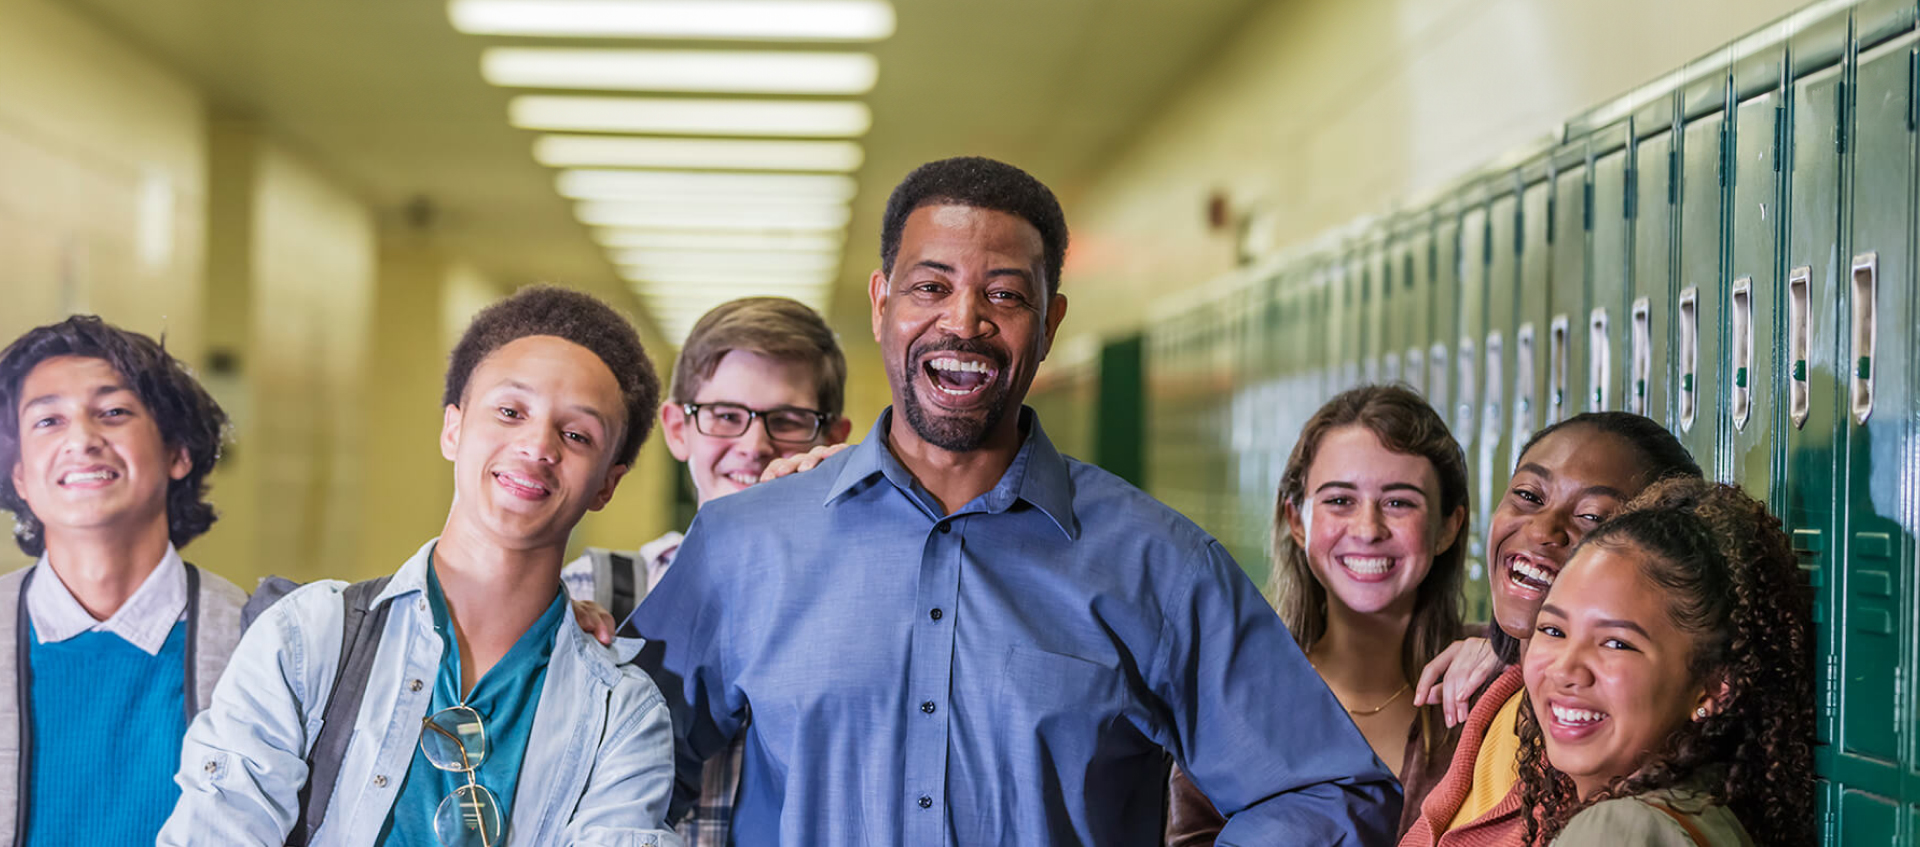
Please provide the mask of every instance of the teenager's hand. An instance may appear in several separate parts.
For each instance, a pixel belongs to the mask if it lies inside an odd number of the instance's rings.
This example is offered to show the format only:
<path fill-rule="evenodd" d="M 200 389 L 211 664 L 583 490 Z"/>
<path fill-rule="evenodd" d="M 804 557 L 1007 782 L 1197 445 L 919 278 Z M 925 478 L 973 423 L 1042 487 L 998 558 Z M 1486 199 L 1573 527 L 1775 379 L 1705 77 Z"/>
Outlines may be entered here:
<path fill-rule="evenodd" d="M 848 442 L 816 447 L 805 453 L 780 458 L 771 462 L 760 476 L 760 482 L 765 482 L 792 474 L 811 470 L 824 460 L 851 446 Z"/>
<path fill-rule="evenodd" d="M 1424 668 L 1414 690 L 1414 706 L 1437 704 L 1441 706 L 1446 725 L 1450 727 L 1463 723 L 1471 709 L 1470 699 L 1475 691 L 1503 669 L 1503 665 L 1486 638 L 1472 637 L 1456 642 L 1445 649 Z"/>
<path fill-rule="evenodd" d="M 591 635 L 604 646 L 610 646 L 618 623 L 614 619 L 610 611 L 591 601 L 572 601 L 572 607 L 577 623 L 583 631 Z"/>

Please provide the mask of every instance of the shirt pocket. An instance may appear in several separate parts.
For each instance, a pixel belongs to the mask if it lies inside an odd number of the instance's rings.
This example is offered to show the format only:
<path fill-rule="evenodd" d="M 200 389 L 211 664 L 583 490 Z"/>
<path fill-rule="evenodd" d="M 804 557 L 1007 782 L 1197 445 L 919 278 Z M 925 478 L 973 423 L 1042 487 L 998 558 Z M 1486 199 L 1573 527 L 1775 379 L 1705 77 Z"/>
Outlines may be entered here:
<path fill-rule="evenodd" d="M 1089 659 L 1012 644 L 1007 650 L 999 698 L 1000 702 L 1015 713 L 1043 720 L 1070 717 L 1076 720 L 1097 717 L 1103 723 L 1119 712 L 1123 704 L 1123 678 L 1118 670 Z"/>

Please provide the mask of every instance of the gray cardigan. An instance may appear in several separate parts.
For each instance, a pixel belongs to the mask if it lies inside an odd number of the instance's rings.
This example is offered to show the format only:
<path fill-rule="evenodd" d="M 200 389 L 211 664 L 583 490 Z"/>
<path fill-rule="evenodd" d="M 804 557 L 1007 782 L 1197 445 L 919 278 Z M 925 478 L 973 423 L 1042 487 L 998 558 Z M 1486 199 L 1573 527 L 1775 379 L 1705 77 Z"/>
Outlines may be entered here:
<path fill-rule="evenodd" d="M 19 711 L 18 670 L 16 666 L 18 617 L 23 583 L 32 566 L 0 576 L 0 847 L 16 845 L 20 797 L 19 774 L 22 729 Z M 204 708 L 241 634 L 241 610 L 248 594 L 230 582 L 203 569 L 195 568 L 199 576 L 199 600 L 194 643 L 189 645 L 195 673 L 194 710 Z"/>

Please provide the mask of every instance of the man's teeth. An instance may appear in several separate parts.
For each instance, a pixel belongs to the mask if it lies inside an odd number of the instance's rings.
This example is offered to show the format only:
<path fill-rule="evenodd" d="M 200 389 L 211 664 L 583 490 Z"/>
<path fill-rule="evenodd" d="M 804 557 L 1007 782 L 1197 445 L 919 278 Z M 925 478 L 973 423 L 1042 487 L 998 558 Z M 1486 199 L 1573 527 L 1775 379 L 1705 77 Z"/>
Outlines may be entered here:
<path fill-rule="evenodd" d="M 1589 710 L 1572 708 L 1559 705 L 1551 705 L 1551 711 L 1556 721 L 1565 725 L 1587 725 L 1597 723 L 1607 716 L 1603 713 Z"/>
<path fill-rule="evenodd" d="M 1512 574 L 1524 581 L 1531 583 L 1537 583 L 1543 586 L 1551 586 L 1556 576 L 1554 572 L 1539 567 L 1523 559 L 1516 558 L 1511 561 L 1509 568 Z"/>
<path fill-rule="evenodd" d="M 546 486 L 515 474 L 509 473 L 500 473 L 500 477 L 517 486 L 542 491 L 546 491 Z"/>
<path fill-rule="evenodd" d="M 743 487 L 749 487 L 755 484 L 759 481 L 759 475 L 746 473 L 731 473 L 723 475 L 729 480 Z"/>
<path fill-rule="evenodd" d="M 1387 573 L 1391 568 L 1393 560 L 1387 557 L 1369 557 L 1347 556 L 1341 559 L 1342 564 L 1348 569 L 1358 574 L 1365 575 L 1379 575 Z"/>
<path fill-rule="evenodd" d="M 86 472 L 75 472 L 64 475 L 60 480 L 62 484 L 79 483 L 108 480 L 113 478 L 113 472 L 106 470 L 99 470 Z"/>
<path fill-rule="evenodd" d="M 964 361 L 949 357 L 944 357 L 931 360 L 929 366 L 937 370 L 953 372 L 988 373 L 993 372 L 991 366 L 981 362 Z"/>

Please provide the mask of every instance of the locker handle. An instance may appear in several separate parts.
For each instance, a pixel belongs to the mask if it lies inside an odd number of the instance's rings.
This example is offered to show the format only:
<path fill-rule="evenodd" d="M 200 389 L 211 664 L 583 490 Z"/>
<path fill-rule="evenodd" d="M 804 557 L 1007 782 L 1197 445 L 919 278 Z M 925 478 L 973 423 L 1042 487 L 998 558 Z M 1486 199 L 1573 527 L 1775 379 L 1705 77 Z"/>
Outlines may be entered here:
<path fill-rule="evenodd" d="M 1590 311 L 1589 356 L 1589 380 L 1592 390 L 1589 399 L 1588 412 L 1599 412 L 1608 409 L 1611 374 L 1610 348 L 1610 325 L 1608 312 L 1603 306 Z"/>
<path fill-rule="evenodd" d="M 1856 424 L 1864 424 L 1873 411 L 1873 361 L 1876 339 L 1877 252 L 1868 252 L 1854 257 L 1851 264 L 1852 296 L 1852 359 L 1854 366 L 1851 382 L 1851 408 Z"/>
<path fill-rule="evenodd" d="M 1502 398 L 1504 386 L 1503 351 L 1502 333 L 1496 330 L 1488 334 L 1483 351 L 1485 363 L 1485 391 L 1482 421 L 1483 445 L 1497 442 L 1502 414 Z"/>
<path fill-rule="evenodd" d="M 1698 344 L 1697 306 L 1698 289 L 1690 286 L 1682 291 L 1678 302 L 1679 362 L 1679 419 L 1682 432 L 1690 432 L 1695 421 Z"/>
<path fill-rule="evenodd" d="M 1803 428 L 1810 414 L 1810 396 L 1808 380 L 1810 341 L 1810 266 L 1799 266 L 1789 271 L 1788 294 L 1788 357 L 1789 417 L 1796 428 Z"/>
<path fill-rule="evenodd" d="M 1564 417 L 1566 387 L 1568 383 L 1568 352 L 1569 318 L 1565 313 L 1553 317 L 1550 322 L 1549 337 L 1549 403 L 1548 424 L 1556 423 Z"/>
<path fill-rule="evenodd" d="M 1513 424 L 1513 445 L 1521 445 L 1535 428 L 1535 414 L 1536 334 L 1535 327 L 1531 322 L 1520 325 L 1516 332 L 1516 364 L 1514 384 Z"/>
<path fill-rule="evenodd" d="M 1752 280 L 1749 275 L 1735 280 L 1731 292 L 1731 349 L 1733 376 L 1730 398 L 1730 410 L 1736 430 L 1742 430 L 1749 419 L 1751 408 L 1750 376 L 1754 344 L 1752 329 Z"/>
<path fill-rule="evenodd" d="M 1650 416 L 1649 401 L 1649 383 L 1651 376 L 1651 314 L 1649 298 L 1643 297 L 1633 301 L 1631 310 L 1630 345 L 1630 385 L 1627 400 L 1628 411 L 1644 416 Z"/>
<path fill-rule="evenodd" d="M 1428 372 L 1428 380 L 1427 389 L 1436 411 L 1444 411 L 1446 404 L 1445 396 L 1448 360 L 1447 361 L 1448 347 L 1443 343 L 1434 343 L 1429 350 L 1427 362 Z"/>

